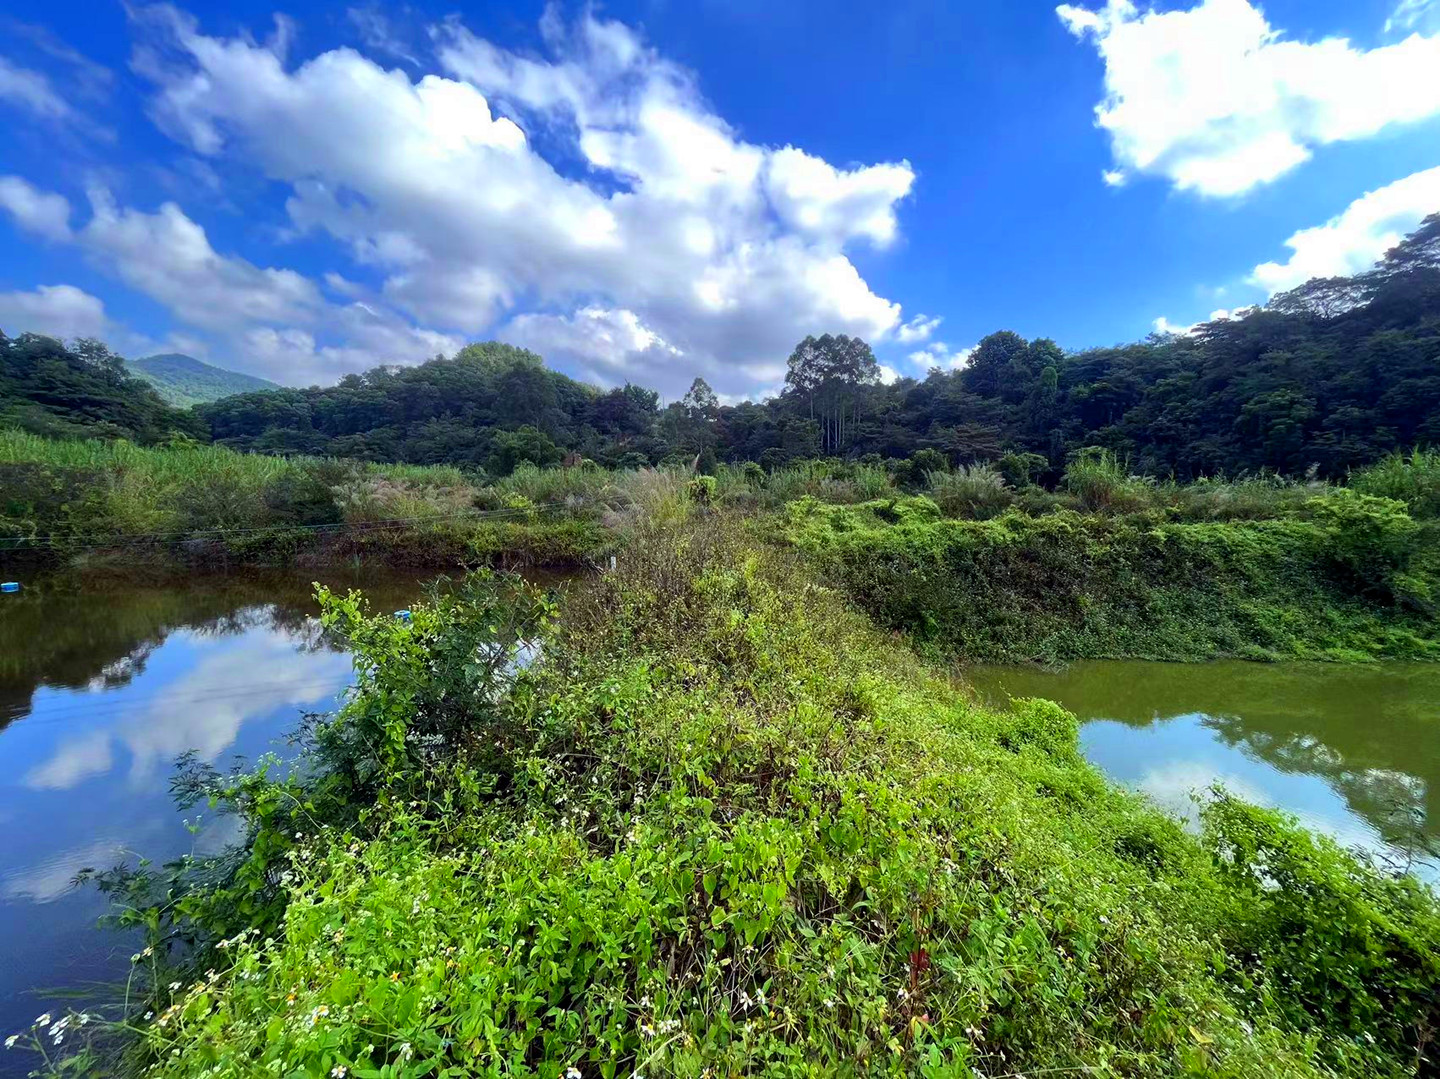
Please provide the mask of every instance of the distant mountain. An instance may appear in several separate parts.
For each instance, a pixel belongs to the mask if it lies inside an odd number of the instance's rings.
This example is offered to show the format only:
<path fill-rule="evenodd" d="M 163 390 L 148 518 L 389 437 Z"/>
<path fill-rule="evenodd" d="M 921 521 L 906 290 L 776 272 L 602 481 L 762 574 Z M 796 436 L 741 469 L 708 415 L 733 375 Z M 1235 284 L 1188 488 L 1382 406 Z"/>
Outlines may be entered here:
<path fill-rule="evenodd" d="M 174 353 L 155 355 L 126 362 L 128 370 L 134 375 L 152 384 L 167 403 L 179 407 L 214 401 L 230 395 L 281 388 L 276 384 L 264 379 L 231 371 L 205 363 L 187 355 Z"/>

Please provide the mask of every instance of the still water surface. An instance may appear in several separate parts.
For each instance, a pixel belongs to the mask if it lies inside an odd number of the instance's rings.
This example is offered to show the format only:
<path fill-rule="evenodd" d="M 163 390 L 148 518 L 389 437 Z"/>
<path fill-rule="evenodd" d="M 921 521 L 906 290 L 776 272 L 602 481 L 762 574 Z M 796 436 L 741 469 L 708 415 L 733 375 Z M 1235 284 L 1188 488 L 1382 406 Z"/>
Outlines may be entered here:
<path fill-rule="evenodd" d="M 160 862 L 190 850 L 214 852 L 233 838 L 232 820 L 202 818 L 197 835 L 188 832 L 168 793 L 175 757 L 190 750 L 225 770 L 236 757 L 249 762 L 266 751 L 287 752 L 285 740 L 305 711 L 330 711 L 350 680 L 350 657 L 320 631 L 310 582 L 317 578 L 333 588 L 362 587 L 381 612 L 407 606 L 424 592 L 415 577 L 367 572 L 362 576 L 333 573 L 202 577 L 145 584 L 63 578 L 0 597 L 0 875 L 0 1036 L 25 1028 L 41 1012 L 66 1006 L 55 990 L 86 990 L 124 980 L 134 942 L 94 925 L 106 906 L 93 887 L 73 888 L 73 876 L 84 867 L 105 868 L 140 854 Z M 23 1074 L 34 1061 L 0 1050 L 0 1074 Z"/>
<path fill-rule="evenodd" d="M 1086 756 L 1114 779 L 1144 792 L 1165 807 L 1193 821 L 1196 810 L 1191 794 L 1218 782 L 1249 801 L 1290 811 L 1310 828 L 1330 834 L 1344 844 L 1404 860 L 1440 843 L 1440 664 L 1391 663 L 1363 666 L 1226 662 L 1175 664 L 1139 661 L 1091 661 L 1055 673 L 1029 667 L 979 666 L 966 672 L 973 687 L 991 703 L 1002 704 L 1010 697 L 1041 697 L 1057 701 L 1081 719 L 1080 741 Z M 1433 860 L 1414 869 L 1431 882 L 1440 877 Z"/>

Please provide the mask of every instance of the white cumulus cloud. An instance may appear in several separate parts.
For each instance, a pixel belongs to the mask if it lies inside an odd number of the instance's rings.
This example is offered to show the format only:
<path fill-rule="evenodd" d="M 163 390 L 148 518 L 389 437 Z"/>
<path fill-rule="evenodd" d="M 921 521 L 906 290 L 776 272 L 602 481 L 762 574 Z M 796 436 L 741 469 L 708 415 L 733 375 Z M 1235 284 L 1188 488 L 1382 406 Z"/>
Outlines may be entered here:
<path fill-rule="evenodd" d="M 50 239 L 71 241 L 107 273 L 165 306 L 178 321 L 212 335 L 226 361 L 284 382 L 331 381 L 340 374 L 390 362 L 413 363 L 460 348 L 462 338 L 414 325 L 385 304 L 351 297 L 347 303 L 331 303 L 313 280 L 290 269 L 258 267 L 246 260 L 216 252 L 203 228 L 172 202 L 151 213 L 118 205 L 108 190 L 97 186 L 89 192 L 91 216 L 81 227 L 70 229 L 71 206 L 63 196 L 41 190 L 15 177 L 0 177 L 0 209 L 8 210 L 20 226 Z M 102 335 L 131 354 L 155 348 L 155 342 L 106 321 L 101 301 L 69 285 L 41 287 L 37 292 L 0 295 L 0 322 L 64 337 Z M 188 349 L 208 353 L 210 347 L 203 337 Z"/>
<path fill-rule="evenodd" d="M 928 340 L 938 328 L 942 321 L 941 317 L 929 317 L 922 315 L 917 315 L 898 327 L 895 332 L 895 340 L 902 344 L 909 344 L 921 342 Z"/>
<path fill-rule="evenodd" d="M 975 350 L 974 346 L 954 350 L 944 341 L 934 341 L 922 349 L 910 353 L 907 357 L 908 361 L 922 372 L 937 367 L 943 370 L 959 370 L 966 365 Z"/>
<path fill-rule="evenodd" d="M 1293 288 L 1315 277 L 1348 276 L 1368 269 L 1430 213 L 1440 212 L 1440 166 L 1408 176 L 1356 199 L 1345 210 L 1321 225 L 1297 231 L 1285 243 L 1292 253 L 1285 262 L 1270 261 L 1256 266 L 1248 280 L 1273 294 Z"/>
<path fill-rule="evenodd" d="M 567 24 L 551 9 L 542 22 L 546 54 L 524 55 L 499 48 L 453 19 L 431 29 L 441 70 L 416 76 L 343 48 L 291 64 L 286 33 L 267 43 L 206 35 L 194 20 L 166 5 L 133 12 L 141 39 L 133 66 L 155 85 L 150 112 L 166 132 L 219 167 L 232 161 L 255 167 L 289 188 L 287 211 L 297 231 L 332 238 L 352 260 L 380 278 L 379 298 L 438 335 L 505 333 L 604 381 L 629 377 L 677 394 L 700 372 L 722 393 L 748 392 L 805 334 L 830 331 L 883 341 L 902 328 L 900 305 L 874 293 L 848 256 L 851 244 L 886 245 L 898 236 L 897 208 L 913 188 L 915 174 L 907 161 L 835 165 L 794 146 L 770 147 L 748 142 L 706 104 L 691 73 L 661 56 L 630 27 L 587 13 Z M 319 302 L 301 284 L 247 273 L 267 294 L 311 309 Z M 290 329 L 312 332 L 303 319 L 268 319 L 277 349 Z"/>
<path fill-rule="evenodd" d="M 1391 125 L 1440 116 L 1440 32 L 1427 36 L 1415 33 L 1397 42 L 1366 50 L 1339 36 L 1308 42 L 1286 38 L 1250 0 L 1203 0 L 1188 9 L 1142 12 L 1129 0 L 1109 0 L 1099 11 L 1064 3 L 1055 10 L 1071 33 L 1094 44 L 1105 64 L 1105 97 L 1096 109 L 1098 125 L 1109 133 L 1117 168 L 1106 173 L 1106 183 L 1120 183 L 1131 171 L 1163 176 L 1179 188 L 1213 196 L 1234 196 L 1273 180 L 1308 159 L 1319 145 L 1368 138 Z"/>
<path fill-rule="evenodd" d="M 39 333 L 64 340 L 80 337 L 104 337 L 109 327 L 102 300 L 68 284 L 43 285 L 32 291 L 17 291 L 0 293 L 0 330 L 13 337 L 25 332 Z"/>
<path fill-rule="evenodd" d="M 22 228 L 51 240 L 65 240 L 70 238 L 70 206 L 68 200 L 57 194 L 43 191 L 21 178 L 14 176 L 2 176 L 0 180 L 0 208 L 10 213 Z"/>

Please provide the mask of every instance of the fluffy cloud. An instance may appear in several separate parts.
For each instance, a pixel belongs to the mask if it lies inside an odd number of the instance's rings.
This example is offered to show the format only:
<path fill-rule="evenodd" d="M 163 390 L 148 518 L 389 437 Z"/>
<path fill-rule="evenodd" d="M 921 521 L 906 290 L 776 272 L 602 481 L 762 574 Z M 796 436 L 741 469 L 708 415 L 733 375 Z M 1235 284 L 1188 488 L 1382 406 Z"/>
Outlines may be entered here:
<path fill-rule="evenodd" d="M 214 161 L 236 157 L 291 188 L 287 209 L 297 230 L 330 236 L 380 279 L 379 299 L 442 331 L 499 332 L 609 382 L 628 377 L 679 393 L 695 373 L 704 373 L 721 393 L 747 390 L 807 333 L 833 330 L 881 341 L 901 328 L 900 306 L 873 293 L 846 254 L 850 244 L 886 245 L 898 235 L 896 209 L 914 184 L 907 162 L 838 167 L 793 146 L 770 148 L 746 142 L 705 104 L 689 73 L 661 57 L 628 27 L 587 14 L 568 26 L 551 10 L 542 23 L 547 57 L 523 56 L 498 48 L 452 20 L 432 30 L 443 73 L 413 79 L 350 50 L 333 50 L 294 66 L 287 63 L 283 32 L 268 44 L 207 36 L 175 9 L 158 5 L 135 13 L 142 38 L 134 66 L 156 86 L 151 115 L 172 136 Z M 246 277 L 304 307 L 316 301 L 247 272 Z"/>
<path fill-rule="evenodd" d="M 63 196 L 42 191 L 19 177 L 3 176 L 0 180 L 0 208 L 10 213 L 22 228 L 51 240 L 66 240 L 70 238 L 70 205 Z"/>
<path fill-rule="evenodd" d="M 655 367 L 680 356 L 680 352 L 643 323 L 636 312 L 588 305 L 570 315 L 525 313 L 512 318 L 500 335 L 507 340 L 545 355 L 559 355 L 582 359 L 585 374 L 607 383 L 622 382 L 634 376 L 636 367 Z"/>
<path fill-rule="evenodd" d="M 331 303 L 312 280 L 289 269 L 261 268 L 243 259 L 219 254 L 212 246 L 204 229 L 172 202 L 151 213 L 118 206 L 106 188 L 90 190 L 91 217 L 81 228 L 70 229 L 71 208 L 64 196 L 40 190 L 15 177 L 0 177 L 0 208 L 7 209 L 21 227 L 52 239 L 73 242 L 105 271 L 164 306 L 182 323 L 211 334 L 228 361 L 285 382 L 330 381 L 337 375 L 387 362 L 418 362 L 441 352 L 453 352 L 463 343 L 459 337 L 413 326 L 381 302 L 367 302 L 356 292 L 346 304 Z M 124 351 L 138 352 L 154 346 L 148 339 L 107 323 L 100 300 L 68 285 L 0 296 L 0 313 L 14 325 L 65 337 L 103 334 Z M 190 348 L 203 353 L 210 350 L 203 339 Z"/>
<path fill-rule="evenodd" d="M 789 146 L 769 154 L 764 187 L 777 214 L 794 229 L 835 244 L 862 237 L 883 245 L 892 241 L 898 229 L 894 205 L 911 191 L 915 175 L 906 163 L 861 167 L 846 171 L 838 170 L 821 159 Z"/>
<path fill-rule="evenodd" d="M 1207 319 L 1202 322 L 1189 325 L 1178 325 L 1172 322 L 1165 316 L 1160 316 L 1153 320 L 1152 324 L 1154 332 L 1163 336 L 1188 336 L 1192 334 L 1205 322 L 1211 322 L 1230 319 L 1239 315 L 1243 310 L 1216 309 L 1211 312 Z"/>
<path fill-rule="evenodd" d="M 959 370 L 966 365 L 975 350 L 974 346 L 955 350 L 943 341 L 934 341 L 922 349 L 910 353 L 907 357 L 908 361 L 921 372 L 937 367 L 946 370 Z"/>
<path fill-rule="evenodd" d="M 1285 262 L 1267 262 L 1256 266 L 1248 280 L 1272 294 L 1293 288 L 1313 278 L 1355 274 L 1369 268 L 1429 214 L 1440 210 L 1440 166 L 1414 174 L 1361 196 L 1325 224 L 1296 232 L 1285 243 L 1292 253 Z"/>
<path fill-rule="evenodd" d="M 1065 3 L 1056 12 L 1073 35 L 1093 42 L 1104 61 L 1106 96 L 1096 110 L 1098 124 L 1110 134 L 1118 168 L 1107 173 L 1107 183 L 1120 183 L 1129 171 L 1165 176 L 1179 188 L 1214 196 L 1233 196 L 1276 178 L 1308 159 L 1318 145 L 1370 137 L 1392 124 L 1416 121 L 1440 114 L 1440 35 L 1413 34 L 1401 41 L 1367 50 L 1337 36 L 1310 43 L 1286 39 L 1249 0 L 1204 0 L 1187 10 L 1139 12 L 1131 0 L 1110 0 L 1098 11 Z"/>
<path fill-rule="evenodd" d="M 315 284 L 291 270 L 259 268 L 242 259 L 222 257 L 213 249 L 203 228 L 187 217 L 175 203 L 166 203 L 154 214 L 117 207 L 108 191 L 96 188 L 90 192 L 92 218 L 77 235 L 77 240 L 135 289 L 163 303 L 184 322 L 203 329 L 222 330 L 257 322 L 284 323 L 308 320 L 323 302 Z"/>
<path fill-rule="evenodd" d="M 940 317 L 929 317 L 922 315 L 917 315 L 896 329 L 895 338 L 900 344 L 909 344 L 921 342 L 928 340 L 939 326 L 942 320 Z"/>
<path fill-rule="evenodd" d="M 0 293 L 0 329 L 12 336 L 25 332 L 33 332 L 63 339 L 106 336 L 108 325 L 102 300 L 71 285 L 41 285 L 34 291 Z"/>

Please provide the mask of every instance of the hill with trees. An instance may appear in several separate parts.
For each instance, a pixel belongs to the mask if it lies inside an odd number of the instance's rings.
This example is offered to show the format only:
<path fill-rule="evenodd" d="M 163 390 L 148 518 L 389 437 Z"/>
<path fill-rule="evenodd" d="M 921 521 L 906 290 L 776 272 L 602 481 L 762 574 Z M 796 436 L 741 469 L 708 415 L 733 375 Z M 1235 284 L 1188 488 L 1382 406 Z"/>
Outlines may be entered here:
<path fill-rule="evenodd" d="M 1265 470 L 1338 476 L 1398 448 L 1440 441 L 1440 215 L 1433 215 L 1371 271 L 1352 277 L 1317 280 L 1233 317 L 1134 344 L 1067 353 L 1051 340 L 1001 331 L 984 337 L 965 368 L 881 385 L 879 366 L 866 342 L 841 336 L 809 337 L 791 355 L 784 393 L 771 400 L 724 406 L 701 378 L 682 399 L 661 409 L 656 394 L 633 385 L 602 392 L 544 368 L 535 354 L 496 343 L 469 346 L 457 355 L 400 371 L 384 368 L 344 378 L 336 387 L 276 391 L 229 398 L 201 408 L 216 440 L 243 449 L 334 454 L 372 460 L 478 464 L 502 473 L 523 460 L 549 465 L 571 451 L 610 465 L 654 463 L 670 458 L 760 462 L 770 467 L 819 456 L 905 458 L 929 451 L 953 466 L 1030 453 L 1037 473 L 1053 478 L 1082 446 L 1105 446 L 1142 473 L 1180 477 Z"/>
<path fill-rule="evenodd" d="M 52 386 L 9 376 L 0 388 L 5 416 L 47 415 L 53 435 L 74 423 L 93 433 L 153 438 L 157 430 L 182 429 L 238 450 L 345 457 L 371 462 L 449 463 L 506 476 L 523 461 L 546 467 L 574 453 L 614 468 L 696 459 L 706 471 L 718 462 L 755 461 L 772 468 L 819 457 L 919 461 L 926 471 L 1001 459 L 1030 478 L 1053 482 L 1082 447 L 1104 447 L 1137 473 L 1188 479 L 1207 475 L 1265 471 L 1338 477 L 1398 449 L 1440 442 L 1440 219 L 1437 213 L 1364 274 L 1309 282 L 1267 304 L 1175 334 L 1126 345 L 1066 352 L 1053 341 L 1002 330 L 983 338 L 964 367 L 886 383 L 868 343 L 844 336 L 809 336 L 792 352 L 783 393 L 768 401 L 724 405 L 701 377 L 680 400 L 662 406 L 657 393 L 632 384 L 604 391 L 548 369 L 537 354 L 498 342 L 478 344 L 414 367 L 381 366 L 328 387 L 263 389 L 199 405 L 188 420 L 141 396 L 96 342 L 69 353 L 56 343 L 26 336 L 21 352 L 40 350 L 68 373 Z"/>
<path fill-rule="evenodd" d="M 227 396 L 249 392 L 280 389 L 279 385 L 268 380 L 218 367 L 180 353 L 165 353 L 124 362 L 129 372 L 153 385 L 163 400 L 175 407 L 184 407 L 214 401 Z"/>
<path fill-rule="evenodd" d="M 12 339 L 0 332 L 0 427 L 16 428 L 53 437 L 125 438 L 144 444 L 159 442 L 177 434 L 203 439 L 209 436 L 205 424 L 194 413 L 169 407 L 150 384 L 127 373 L 123 360 L 98 341 L 83 338 L 68 347 L 53 338 L 28 333 Z"/>

